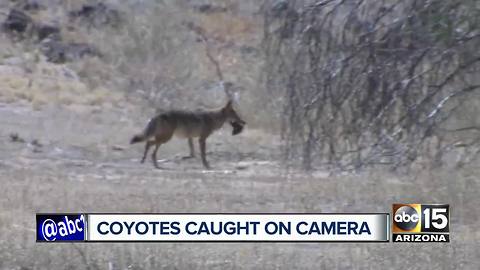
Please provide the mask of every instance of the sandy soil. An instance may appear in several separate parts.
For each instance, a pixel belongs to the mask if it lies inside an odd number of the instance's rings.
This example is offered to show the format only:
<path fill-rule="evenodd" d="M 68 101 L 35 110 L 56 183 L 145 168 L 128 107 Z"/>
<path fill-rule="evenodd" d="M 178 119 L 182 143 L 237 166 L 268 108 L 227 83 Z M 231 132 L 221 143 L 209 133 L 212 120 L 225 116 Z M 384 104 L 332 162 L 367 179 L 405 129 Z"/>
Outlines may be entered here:
<path fill-rule="evenodd" d="M 151 163 L 139 164 L 143 149 L 142 145 L 127 145 L 131 136 L 142 129 L 149 115 L 133 114 L 134 108 L 106 108 L 87 106 L 47 106 L 35 111 L 27 103 L 0 104 L 0 182 L 4 193 L 0 197 L 0 269 L 7 269 L 205 269 L 246 269 L 250 268 L 283 269 L 478 269 L 480 233 L 474 227 L 478 224 L 479 202 L 477 193 L 480 186 L 476 170 L 462 170 L 444 169 L 405 176 L 397 176 L 383 172 L 366 172 L 355 175 L 330 175 L 328 171 L 317 171 L 310 174 L 283 170 L 280 161 L 279 138 L 248 128 L 240 136 L 231 136 L 229 128 L 225 127 L 208 141 L 208 158 L 214 170 L 205 172 L 199 159 L 181 160 L 188 152 L 187 141 L 175 139 L 160 149 L 158 156 L 165 170 L 154 169 Z M 389 212 L 393 202 L 425 202 L 448 203 L 452 206 L 451 223 L 451 243 L 445 244 L 217 244 L 35 244 L 34 217 L 36 212 L 300 212 Z M 11 134 L 18 134 L 19 140 L 13 142 Z"/>

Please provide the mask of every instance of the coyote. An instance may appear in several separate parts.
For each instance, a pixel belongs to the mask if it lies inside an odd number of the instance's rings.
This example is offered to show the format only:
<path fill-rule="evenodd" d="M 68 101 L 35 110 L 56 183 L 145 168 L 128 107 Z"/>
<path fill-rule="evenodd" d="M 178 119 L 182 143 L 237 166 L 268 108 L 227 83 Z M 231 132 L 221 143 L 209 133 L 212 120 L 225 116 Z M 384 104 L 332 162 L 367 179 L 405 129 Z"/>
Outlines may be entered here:
<path fill-rule="evenodd" d="M 190 151 L 190 155 L 185 158 L 191 158 L 195 157 L 193 138 L 199 138 L 199 142 L 202 162 L 205 168 L 210 169 L 210 166 L 206 159 L 206 139 L 216 130 L 220 129 L 227 120 L 234 128 L 232 135 L 235 135 L 241 132 L 246 122 L 242 120 L 232 106 L 232 101 L 228 101 L 226 105 L 220 109 L 208 111 L 170 111 L 159 114 L 150 120 L 142 133 L 134 136 L 130 142 L 131 144 L 146 141 L 145 149 L 141 163 L 144 163 L 150 147 L 155 145 L 152 155 L 152 160 L 155 167 L 160 168 L 157 163 L 156 153 L 161 144 L 168 142 L 174 134 L 179 137 L 188 138 L 188 142 Z"/>

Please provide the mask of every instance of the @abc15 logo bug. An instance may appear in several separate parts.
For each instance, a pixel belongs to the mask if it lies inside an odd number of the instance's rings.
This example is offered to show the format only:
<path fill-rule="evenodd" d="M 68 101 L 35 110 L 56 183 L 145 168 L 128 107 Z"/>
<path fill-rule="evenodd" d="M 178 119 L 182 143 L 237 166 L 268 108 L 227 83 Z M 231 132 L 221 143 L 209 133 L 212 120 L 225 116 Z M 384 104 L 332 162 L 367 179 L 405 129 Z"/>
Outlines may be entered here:
<path fill-rule="evenodd" d="M 449 242 L 450 216 L 449 204 L 393 204 L 392 214 L 393 218 L 392 235 L 393 242 Z"/>

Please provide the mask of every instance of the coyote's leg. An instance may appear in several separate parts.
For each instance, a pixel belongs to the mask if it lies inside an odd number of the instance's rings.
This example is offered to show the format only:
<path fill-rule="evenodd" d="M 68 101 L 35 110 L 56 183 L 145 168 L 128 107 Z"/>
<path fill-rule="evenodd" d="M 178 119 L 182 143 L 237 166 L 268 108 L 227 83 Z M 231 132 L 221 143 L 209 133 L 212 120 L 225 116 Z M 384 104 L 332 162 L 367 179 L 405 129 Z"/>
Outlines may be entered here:
<path fill-rule="evenodd" d="M 190 157 L 193 157 L 191 158 L 195 157 L 195 151 L 194 147 L 193 138 L 189 138 L 188 140 L 190 153 Z"/>
<path fill-rule="evenodd" d="M 200 137 L 199 142 L 200 147 L 201 155 L 202 162 L 205 168 L 207 169 L 211 169 L 211 168 L 206 159 L 206 137 Z"/>
<path fill-rule="evenodd" d="M 145 163 L 144 162 L 148 153 L 149 149 L 152 144 L 154 144 L 154 142 L 152 141 L 147 141 L 145 145 L 145 149 L 144 152 L 142 160 L 141 158 L 141 163 Z"/>
<path fill-rule="evenodd" d="M 194 147 L 193 140 L 192 138 L 188 138 L 188 141 L 190 153 L 189 156 L 186 156 L 181 159 L 187 159 L 194 158 L 195 156 L 195 151 Z"/>
<path fill-rule="evenodd" d="M 164 133 L 155 137 L 155 146 L 154 150 L 152 154 L 152 160 L 155 167 L 155 168 L 160 169 L 162 169 L 158 166 L 156 154 L 160 145 L 165 143 L 169 141 L 171 138 L 173 134 L 173 130 L 172 132 Z"/>
<path fill-rule="evenodd" d="M 156 142 L 155 143 L 155 147 L 153 152 L 151 156 L 152 158 L 153 164 L 155 168 L 160 169 L 159 165 L 158 167 L 157 159 L 156 155 L 157 151 L 161 144 L 160 144 Z"/>

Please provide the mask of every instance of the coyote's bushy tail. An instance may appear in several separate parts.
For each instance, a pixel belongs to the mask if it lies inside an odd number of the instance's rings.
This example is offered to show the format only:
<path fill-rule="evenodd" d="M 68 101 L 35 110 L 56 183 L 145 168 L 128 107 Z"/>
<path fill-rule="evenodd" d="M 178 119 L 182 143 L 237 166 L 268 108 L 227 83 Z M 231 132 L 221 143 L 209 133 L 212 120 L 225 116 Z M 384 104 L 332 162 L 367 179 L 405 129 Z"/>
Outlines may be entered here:
<path fill-rule="evenodd" d="M 135 135 L 130 141 L 130 144 L 132 144 L 145 141 L 146 140 L 145 136 L 142 135 L 144 134 L 137 134 L 139 135 Z"/>
<path fill-rule="evenodd" d="M 155 122 L 152 118 L 148 123 L 146 127 L 142 133 L 136 135 L 130 140 L 130 144 L 132 144 L 145 141 L 149 139 L 150 137 L 154 136 L 155 128 Z"/>

